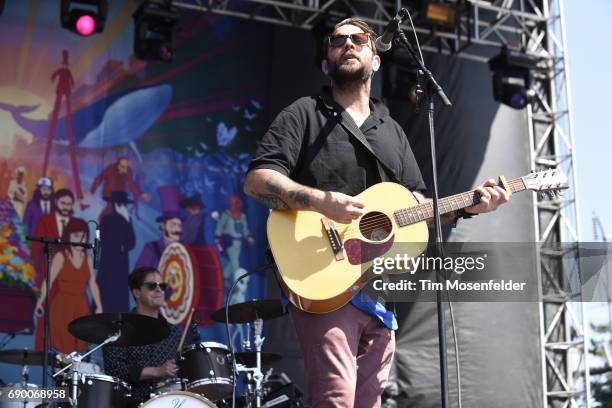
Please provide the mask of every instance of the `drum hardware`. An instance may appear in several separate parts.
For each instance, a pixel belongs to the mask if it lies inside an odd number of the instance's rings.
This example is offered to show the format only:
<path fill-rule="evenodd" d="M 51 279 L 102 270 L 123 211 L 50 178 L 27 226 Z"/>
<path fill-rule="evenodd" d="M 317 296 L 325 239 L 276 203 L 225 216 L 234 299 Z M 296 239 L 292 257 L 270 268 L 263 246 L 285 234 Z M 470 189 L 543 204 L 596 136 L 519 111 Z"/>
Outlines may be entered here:
<path fill-rule="evenodd" d="M 101 374 L 76 374 L 72 372 L 72 379 L 66 378 L 63 383 L 61 380 L 58 385 L 64 386 L 69 382 L 73 382 L 76 376 L 77 388 L 77 402 L 81 408 L 116 407 L 118 408 L 125 407 L 127 398 L 128 398 L 130 389 L 129 385 L 119 378 Z M 58 407 L 71 407 L 72 400 L 69 404 L 59 402 Z"/>
<path fill-rule="evenodd" d="M 22 366 L 21 378 L 21 382 L 4 385 L 7 387 L 23 389 L 32 389 L 39 387 L 35 384 L 29 384 L 29 365 L 44 365 L 44 353 L 40 351 L 33 351 L 26 348 L 23 349 L 10 349 L 0 351 L 0 362 Z M 27 401 L 15 402 L 3 401 L 5 402 L 0 403 L 0 407 L 5 408 L 9 408 L 16 407 L 23 408 L 38 407 L 40 402 Z M 51 354 L 47 358 L 47 362 L 54 359 Z"/>
<path fill-rule="evenodd" d="M 223 344 L 214 342 L 201 342 L 184 348 L 179 359 L 176 361 L 179 367 L 180 377 L 184 379 L 186 390 L 192 392 L 200 394 L 212 400 L 221 399 L 232 393 L 234 378 L 232 371 L 230 354 L 227 346 Z"/>
<path fill-rule="evenodd" d="M 241 339 L 241 345 L 245 351 L 234 355 L 235 359 L 232 366 L 235 379 L 240 373 L 245 373 L 247 377 L 247 386 L 245 398 L 247 407 L 251 407 L 254 401 L 254 407 L 261 407 L 264 395 L 263 386 L 262 360 L 268 361 L 268 355 L 262 352 L 262 347 L 266 337 L 262 337 L 263 327 L 263 321 L 279 317 L 285 313 L 280 301 L 276 299 L 264 299 L 262 300 L 253 300 L 228 306 L 213 313 L 212 319 L 221 323 L 247 324 L 247 333 L 246 338 Z M 251 326 L 253 330 L 253 338 L 251 342 Z"/>
<path fill-rule="evenodd" d="M 23 349 L 9 349 L 0 351 L 0 362 L 17 365 L 43 365 L 44 359 L 44 353 L 41 351 L 36 351 L 25 348 Z M 53 360 L 52 354 L 50 353 L 47 359 L 48 361 Z"/>
<path fill-rule="evenodd" d="M 79 355 L 76 351 L 69 354 L 72 360 L 73 361 L 53 375 L 54 379 L 69 369 L 74 366 L 75 368 L 72 372 L 72 378 L 70 390 L 70 407 L 77 408 L 78 404 L 77 398 L 78 398 L 79 365 L 83 359 L 109 343 L 116 342 L 121 337 L 122 333 L 120 328 L 115 334 L 110 336 L 100 344 L 83 355 Z M 80 318 L 70 323 L 69 327 L 73 325 L 73 323 L 82 318 Z"/>
<path fill-rule="evenodd" d="M 74 408 L 78 407 L 78 386 L 79 378 L 95 377 L 87 374 L 83 377 L 79 371 L 79 364 L 81 360 L 109 343 L 113 343 L 117 346 L 136 346 L 145 345 L 157 342 L 168 336 L 169 328 L 157 319 L 134 313 L 103 313 L 93 315 L 83 316 L 71 321 L 68 327 L 69 332 L 78 339 L 99 345 L 81 356 L 75 352 L 70 354 L 73 361 L 65 367 L 53 375 L 54 379 L 75 365 L 72 375 L 70 397 L 70 406 Z M 104 376 L 98 376 L 97 379 L 108 382 L 115 382 L 114 377 Z"/>
<path fill-rule="evenodd" d="M 88 343 L 99 344 L 104 342 L 120 330 L 122 335 L 115 341 L 115 346 L 140 346 L 155 343 L 162 340 L 169 335 L 170 331 L 169 327 L 157 319 L 135 313 L 100 313 L 102 314 L 89 315 L 77 318 L 70 323 L 68 327 L 69 332 L 75 337 Z"/>
<path fill-rule="evenodd" d="M 254 340 L 256 356 L 256 369 L 253 373 L 253 378 L 255 381 L 255 385 L 256 407 L 260 407 L 263 396 L 262 387 L 263 374 L 261 370 L 261 351 L 263 343 L 266 339 L 262 337 L 263 325 L 263 321 L 261 318 L 257 318 L 254 323 Z"/>
<path fill-rule="evenodd" d="M 248 351 L 251 349 L 250 334 L 251 327 L 250 322 L 244 324 L 246 324 L 246 331 L 247 335 L 246 338 L 243 338 L 241 344 L 243 350 Z M 239 353 L 234 353 L 236 354 L 236 358 L 238 358 L 237 355 Z"/>
<path fill-rule="evenodd" d="M 164 380 L 158 382 L 153 386 L 150 394 L 150 398 L 166 393 L 170 392 L 179 391 L 185 391 L 185 383 L 183 379 L 177 378 L 172 378 Z"/>
<path fill-rule="evenodd" d="M 234 304 L 216 311 L 212 315 L 213 320 L 220 323 L 226 323 L 226 309 L 228 317 L 228 323 L 239 324 L 252 323 L 257 319 L 268 320 L 279 317 L 286 314 L 279 299 L 256 299 L 245 302 Z"/>

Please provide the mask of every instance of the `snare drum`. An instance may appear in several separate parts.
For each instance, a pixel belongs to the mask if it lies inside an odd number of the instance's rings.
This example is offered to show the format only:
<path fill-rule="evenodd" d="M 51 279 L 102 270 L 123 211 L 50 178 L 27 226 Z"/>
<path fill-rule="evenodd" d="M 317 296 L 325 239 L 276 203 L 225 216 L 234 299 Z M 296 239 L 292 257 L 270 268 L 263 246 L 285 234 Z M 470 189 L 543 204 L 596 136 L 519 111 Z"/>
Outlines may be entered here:
<path fill-rule="evenodd" d="M 223 344 L 214 342 L 203 342 L 196 345 L 192 345 L 184 349 L 178 362 L 181 377 L 185 380 L 187 391 L 201 394 L 215 401 L 223 398 L 231 393 L 233 388 L 233 379 L 229 357 L 229 348 Z"/>
<path fill-rule="evenodd" d="M 170 407 L 193 408 L 216 408 L 218 407 L 206 398 L 193 393 L 182 391 L 174 391 L 172 392 L 166 393 L 153 397 L 142 405 L 141 408 L 166 408 Z"/>
<path fill-rule="evenodd" d="M 183 381 L 179 379 L 166 379 L 168 380 L 161 381 L 155 384 L 154 395 L 158 395 L 169 392 L 174 391 L 184 391 L 185 387 Z"/>
<path fill-rule="evenodd" d="M 121 408 L 126 406 L 127 398 L 129 394 L 129 388 L 128 384 L 118 378 L 106 375 L 98 374 L 81 374 L 79 378 L 77 399 L 79 408 L 93 408 L 106 407 Z M 62 387 L 67 387 L 70 395 L 72 383 L 70 379 L 64 378 L 61 384 Z M 64 403 L 59 406 L 71 407 L 69 403 Z"/>

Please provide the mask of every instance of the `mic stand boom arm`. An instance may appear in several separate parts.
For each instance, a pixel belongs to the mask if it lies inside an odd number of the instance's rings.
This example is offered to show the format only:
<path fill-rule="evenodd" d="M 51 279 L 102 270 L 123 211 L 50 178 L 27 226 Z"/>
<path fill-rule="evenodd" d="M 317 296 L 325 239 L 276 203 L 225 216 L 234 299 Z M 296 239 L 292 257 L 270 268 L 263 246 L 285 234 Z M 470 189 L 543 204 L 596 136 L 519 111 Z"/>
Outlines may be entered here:
<path fill-rule="evenodd" d="M 451 107 L 452 105 L 451 101 L 447 96 L 442 88 L 437 82 L 430 71 L 426 67 L 423 61 L 419 58 L 414 49 L 410 43 L 407 39 L 402 29 L 398 28 L 396 36 L 396 41 L 402 46 L 407 49 L 412 58 L 419 68 L 423 73 L 427 81 L 429 87 L 441 100 L 444 106 Z"/>

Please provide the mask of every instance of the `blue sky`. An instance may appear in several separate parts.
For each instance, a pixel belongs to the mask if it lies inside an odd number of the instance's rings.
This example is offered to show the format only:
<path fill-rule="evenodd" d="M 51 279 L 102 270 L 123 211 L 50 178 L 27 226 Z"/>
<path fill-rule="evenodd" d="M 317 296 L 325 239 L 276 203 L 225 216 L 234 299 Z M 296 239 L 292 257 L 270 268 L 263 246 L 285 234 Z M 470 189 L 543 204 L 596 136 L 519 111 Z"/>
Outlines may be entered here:
<path fill-rule="evenodd" d="M 576 149 L 579 203 L 581 211 L 579 215 L 582 232 L 582 241 L 593 241 L 592 214 L 594 210 L 598 214 L 607 230 L 608 235 L 612 234 L 612 194 L 609 177 L 612 163 L 612 127 L 610 123 L 612 90 L 612 80 L 608 77 L 612 63 L 612 0 L 591 0 L 585 1 L 565 0 L 565 16 L 571 80 Z"/>
<path fill-rule="evenodd" d="M 578 184 L 578 196 L 580 209 L 579 220 L 582 231 L 581 241 L 594 241 L 592 221 L 593 211 L 599 216 L 608 235 L 612 235 L 612 192 L 609 177 L 612 165 L 612 127 L 609 119 L 611 115 L 610 99 L 612 95 L 612 80 L 608 77 L 612 63 L 612 0 L 591 0 L 585 1 L 565 0 L 565 16 L 567 41 L 574 120 Z M 608 323 L 608 304 L 587 304 L 587 319 L 598 324 Z M 600 339 L 604 336 L 594 334 L 594 337 Z M 603 360 L 594 364 L 603 366 Z"/>

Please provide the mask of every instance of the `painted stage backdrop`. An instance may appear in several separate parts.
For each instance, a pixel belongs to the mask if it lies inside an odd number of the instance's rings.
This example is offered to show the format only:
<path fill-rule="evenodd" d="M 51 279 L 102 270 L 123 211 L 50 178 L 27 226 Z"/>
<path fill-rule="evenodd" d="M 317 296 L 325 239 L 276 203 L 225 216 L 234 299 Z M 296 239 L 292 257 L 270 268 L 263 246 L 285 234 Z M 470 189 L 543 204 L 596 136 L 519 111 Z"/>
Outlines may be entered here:
<path fill-rule="evenodd" d="M 253 44 L 269 40 L 267 30 L 255 30 L 246 22 L 198 13 L 183 16 L 177 35 L 177 57 L 173 63 L 145 62 L 133 57 L 133 12 L 138 2 L 112 1 L 104 33 L 85 39 L 59 27 L 59 2 L 34 0 L 7 3 L 0 19 L 1 66 L 0 75 L 0 332 L 31 331 L 19 343 L 36 349 L 42 345 L 43 283 L 47 272 L 44 247 L 27 241 L 26 235 L 84 241 L 92 235 L 94 220 L 101 229 L 101 258 L 97 272 L 93 266 L 92 255 L 77 248 L 54 248 L 50 262 L 51 346 L 65 353 L 88 346 L 69 335 L 66 325 L 76 317 L 101 312 L 128 311 L 133 305 L 127 284 L 127 276 L 135 266 L 159 266 L 168 284 L 165 315 L 173 322 L 183 321 L 192 306 L 203 338 L 226 342 L 224 327 L 211 321 L 210 314 L 224 303 L 227 291 L 237 276 L 265 263 L 265 223 L 268 211 L 243 195 L 242 183 L 252 153 L 268 122 L 265 99 L 269 78 L 259 62 L 264 58 Z M 265 296 L 265 275 L 255 275 L 238 285 L 232 303 Z M 235 327 L 236 345 L 245 328 Z"/>

